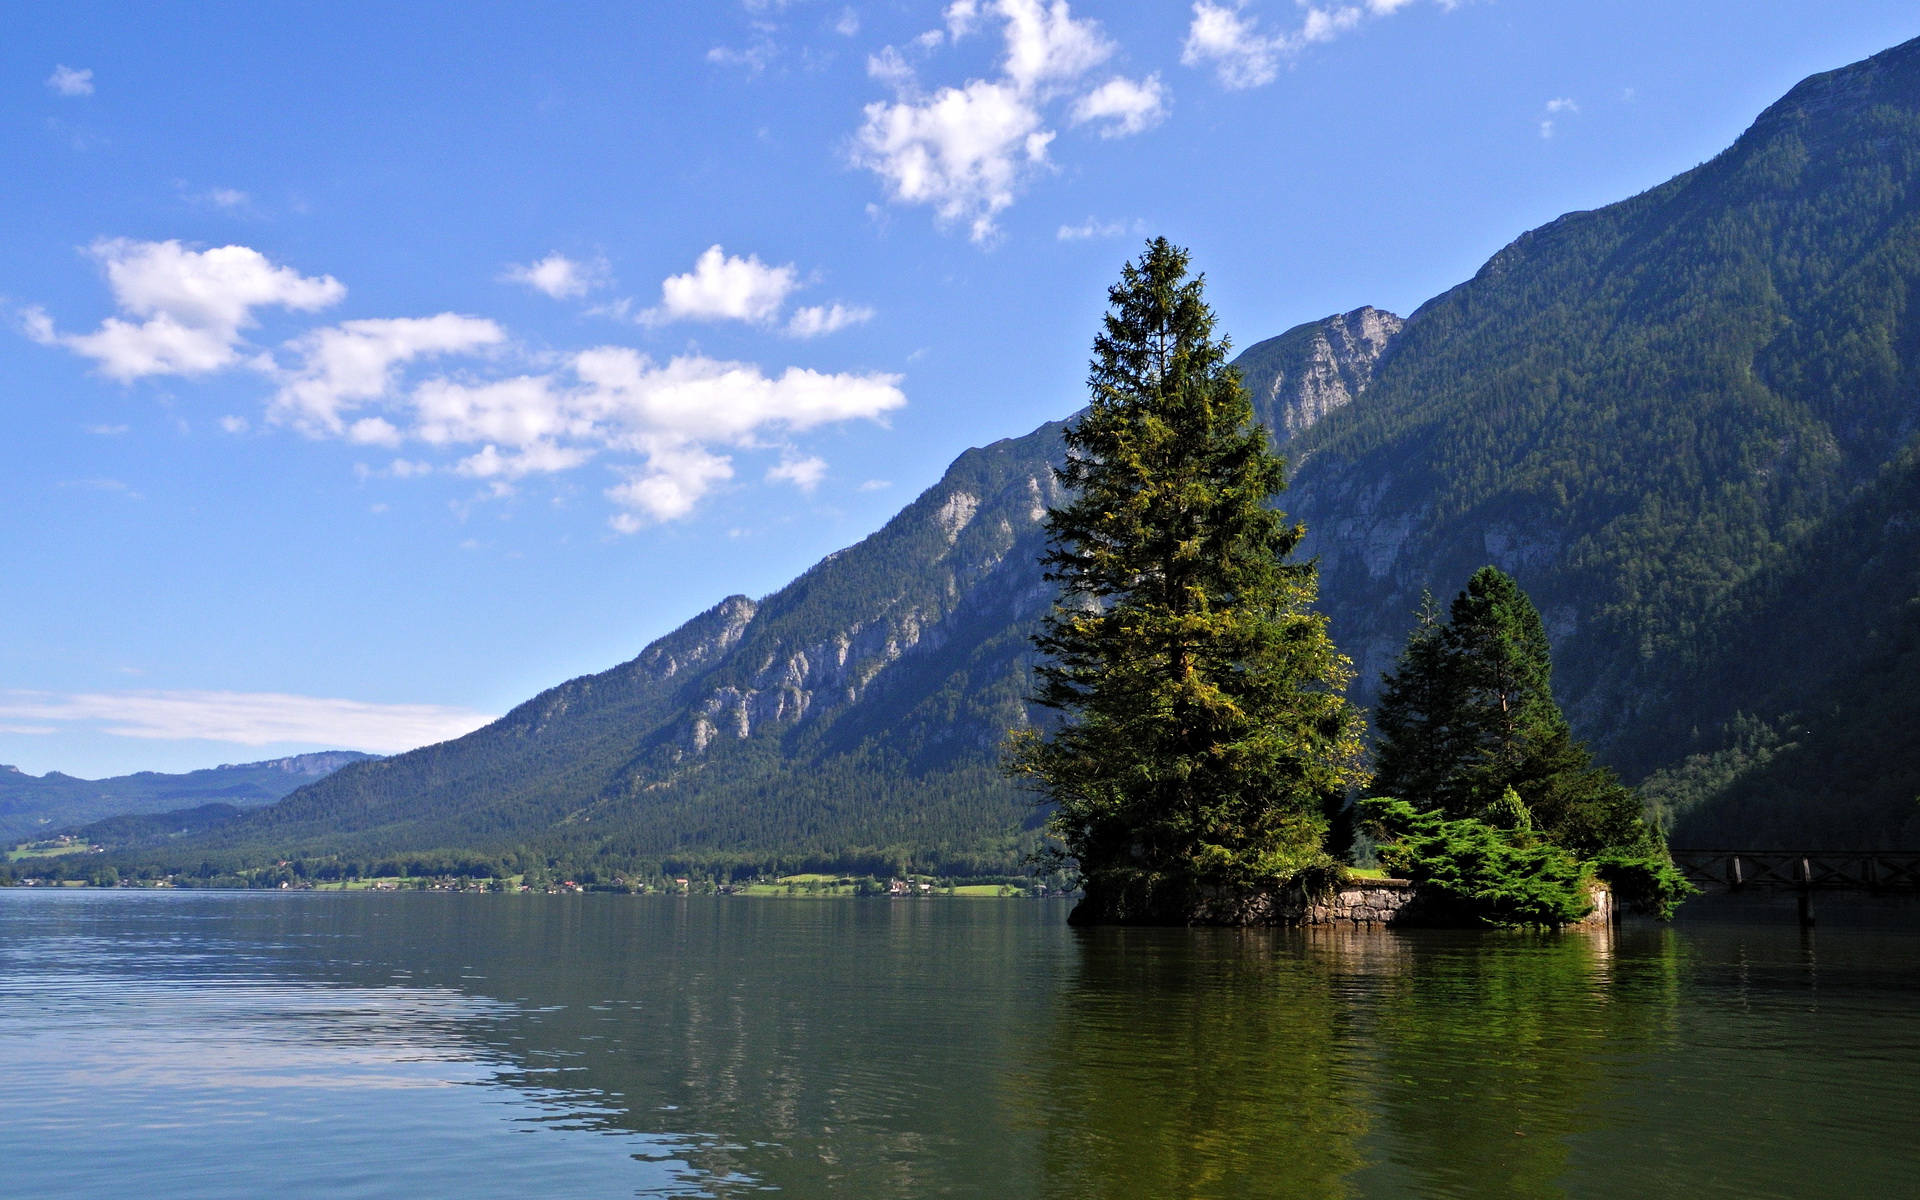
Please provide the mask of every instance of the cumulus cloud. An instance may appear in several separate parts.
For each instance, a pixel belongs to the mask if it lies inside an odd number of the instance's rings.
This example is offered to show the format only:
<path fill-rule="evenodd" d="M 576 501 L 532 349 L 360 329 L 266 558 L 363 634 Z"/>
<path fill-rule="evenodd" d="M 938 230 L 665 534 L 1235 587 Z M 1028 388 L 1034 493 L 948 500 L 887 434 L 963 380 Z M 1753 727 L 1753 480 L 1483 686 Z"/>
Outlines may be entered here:
<path fill-rule="evenodd" d="M 1193 18 L 1183 47 L 1182 64 L 1192 67 L 1212 67 L 1220 84 L 1233 91 L 1261 86 L 1276 79 L 1281 62 L 1314 44 L 1327 42 L 1358 26 L 1365 18 L 1392 15 L 1415 0 L 1354 0 L 1348 3 L 1314 4 L 1301 0 L 1307 12 L 1298 30 L 1268 35 L 1260 30 L 1257 17 L 1246 15 L 1244 0 L 1231 6 L 1200 0 L 1192 5 Z M 1444 8 L 1453 8 L 1457 0 L 1436 0 Z"/>
<path fill-rule="evenodd" d="M 89 69 L 75 69 L 62 64 L 57 66 L 46 81 L 46 86 L 61 96 L 75 97 L 94 94 L 95 89 L 93 82 L 93 71 Z"/>
<path fill-rule="evenodd" d="M 797 338 L 808 338 L 819 336 L 870 320 L 874 314 L 871 308 L 863 306 L 850 306 L 834 303 L 830 305 L 801 307 L 794 312 L 786 327 L 786 333 Z"/>
<path fill-rule="evenodd" d="M 915 73 L 899 51 L 891 47 L 869 60 L 869 73 L 894 87 L 896 99 L 868 104 L 853 146 L 852 161 L 882 177 L 893 202 L 930 206 L 941 225 L 965 225 L 974 241 L 987 242 L 997 232 L 996 217 L 1011 205 L 1028 177 L 1047 167 L 1055 133 L 1047 127 L 1047 106 L 1075 92 L 1087 74 L 1113 56 L 1116 48 L 1093 20 L 1074 18 L 1066 0 L 995 0 L 991 3 L 957 0 L 945 10 L 946 30 L 931 30 L 912 43 L 922 51 L 969 35 L 989 18 L 1000 19 L 1004 44 L 998 75 L 920 94 Z M 1165 115 L 1165 89 L 1156 76 L 1140 82 L 1117 76 L 1073 101 L 1069 112 L 1073 124 L 1103 120 L 1103 136 L 1122 136 L 1148 129 Z"/>
<path fill-rule="evenodd" d="M 429 317 L 356 319 L 316 328 L 286 343 L 278 358 L 260 353 L 247 360 L 277 383 L 266 409 L 269 421 L 312 436 L 397 449 L 409 445 L 439 447 L 457 460 L 441 468 L 399 457 L 384 475 L 401 478 L 438 470 L 485 481 L 493 495 L 511 494 L 514 481 L 603 460 L 624 479 L 607 494 L 623 507 L 616 529 L 684 517 L 714 487 L 733 476 L 730 450 L 783 450 L 773 478 L 808 488 L 824 469 L 792 448 L 791 435 L 834 422 L 882 417 L 905 402 L 898 374 L 827 373 L 794 366 L 773 374 L 755 365 L 690 354 L 660 364 L 634 348 L 610 346 L 543 358 L 539 370 L 509 375 L 486 363 L 513 352 L 505 329 L 485 317 L 443 313 Z M 345 289 L 332 278 L 308 279 L 241 246 L 196 253 L 173 243 L 112 242 L 96 249 L 126 319 L 113 318 L 96 335 L 61 335 L 46 314 L 30 310 L 23 323 L 29 336 L 91 355 L 118 377 L 211 370 L 239 360 L 240 331 L 262 303 L 314 310 L 339 299 Z M 660 311 L 678 319 L 741 319 L 809 338 L 871 318 L 872 310 L 838 303 L 804 307 L 778 325 L 788 294 L 799 284 L 796 268 L 729 256 L 715 245 L 688 274 L 667 279 Z M 484 359 L 459 372 L 407 382 L 408 368 L 446 355 Z M 229 415 L 219 425 L 233 434 L 249 430 L 246 419 Z"/>
<path fill-rule="evenodd" d="M 62 345 L 97 362 L 103 374 L 123 382 L 151 375 L 198 375 L 238 363 L 243 330 L 256 325 L 252 310 L 265 306 L 313 312 L 339 302 L 347 289 L 331 276 L 306 277 L 291 268 L 275 265 L 253 248 L 233 245 L 201 251 L 188 250 L 178 241 L 153 242 L 113 239 L 96 242 L 89 252 L 102 263 L 117 305 L 131 320 L 110 316 L 94 334 L 58 335 L 50 319 L 35 309 L 27 314 L 27 332 L 39 342 Z"/>
<path fill-rule="evenodd" d="M 555 300 L 582 297 L 605 280 L 607 265 L 601 262 L 584 263 L 555 252 L 533 263 L 510 266 L 504 277 L 507 281 L 523 284 Z"/>
<path fill-rule="evenodd" d="M 430 380 L 415 388 L 405 402 L 411 410 L 402 436 L 446 448 L 474 447 L 456 470 L 472 477 L 502 481 L 567 470 L 603 454 L 640 461 L 614 463 L 624 480 L 606 494 L 628 511 L 615 518 L 614 528 L 629 532 L 648 522 L 683 518 L 717 484 L 733 476 L 732 460 L 719 449 L 759 447 L 767 437 L 852 419 L 877 419 L 906 402 L 895 374 L 830 374 L 794 367 L 772 377 L 753 365 L 693 355 L 676 357 L 663 366 L 633 348 L 607 346 L 575 354 L 563 371 L 477 383 L 445 378 Z"/>
<path fill-rule="evenodd" d="M 495 716 L 461 708 L 422 704 L 385 704 L 287 694 L 181 690 L 67 694 L 18 691 L 0 694 L 0 717 L 58 724 L 37 727 L 43 732 L 87 727 L 117 736 L 162 740 L 211 740 L 254 746 L 282 743 L 309 744 L 392 754 L 461 736 L 493 721 Z"/>
<path fill-rule="evenodd" d="M 642 314 L 644 323 L 659 324 L 685 320 L 705 321 L 730 320 L 765 323 L 776 318 L 788 295 L 799 286 L 798 272 L 791 264 L 772 268 L 754 256 L 728 256 L 717 243 L 701 254 L 692 271 L 663 280 L 661 305 Z"/>
<path fill-rule="evenodd" d="M 394 388 L 399 367 L 419 358 L 470 352 L 505 342 L 505 332 L 491 320 L 443 312 L 433 317 L 354 320 L 310 332 L 289 345 L 301 358 L 300 366 L 284 374 L 284 381 L 268 407 L 273 418 L 313 436 L 350 434 L 355 441 L 395 445 L 400 438 L 394 427 L 376 416 L 346 426 L 344 414 L 362 405 L 386 397 Z"/>
<path fill-rule="evenodd" d="M 1107 122 L 1100 131 L 1102 137 L 1110 138 L 1133 135 L 1149 129 L 1163 121 L 1167 115 L 1166 90 L 1156 73 L 1141 82 L 1118 76 L 1081 97 L 1073 106 L 1071 120 L 1076 125 L 1099 121 Z"/>
<path fill-rule="evenodd" d="M 1037 0 L 999 0 L 993 9 L 1003 18 L 1006 55 L 1003 69 L 1007 77 L 1024 93 L 1031 94 L 1048 87 L 1071 82 L 1108 59 L 1117 47 L 1103 35 L 1096 21 L 1072 18 L 1067 0 L 1056 0 L 1049 6 Z"/>

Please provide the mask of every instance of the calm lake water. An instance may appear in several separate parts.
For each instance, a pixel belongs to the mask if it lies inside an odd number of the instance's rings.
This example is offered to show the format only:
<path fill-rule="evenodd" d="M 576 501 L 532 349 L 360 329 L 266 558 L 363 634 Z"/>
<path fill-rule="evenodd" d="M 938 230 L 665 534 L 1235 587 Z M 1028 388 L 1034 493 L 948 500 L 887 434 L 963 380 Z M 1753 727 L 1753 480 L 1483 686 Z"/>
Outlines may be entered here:
<path fill-rule="evenodd" d="M 1061 902 L 13 891 L 0 891 L 0 1194 L 39 1197 L 610 1197 L 639 1196 L 952 1197 L 1896 1197 L 1920 1195 L 1920 937 L 1912 927 L 1800 929 L 1699 918 L 1596 935 L 1352 934 L 1068 930 Z"/>

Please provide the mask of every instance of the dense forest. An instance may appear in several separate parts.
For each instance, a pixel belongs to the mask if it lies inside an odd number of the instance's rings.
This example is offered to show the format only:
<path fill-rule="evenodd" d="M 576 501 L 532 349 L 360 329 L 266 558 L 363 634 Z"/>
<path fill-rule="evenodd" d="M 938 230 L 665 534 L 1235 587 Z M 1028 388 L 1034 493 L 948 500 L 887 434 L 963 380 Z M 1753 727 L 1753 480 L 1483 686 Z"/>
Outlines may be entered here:
<path fill-rule="evenodd" d="M 1308 324 L 1247 349 L 1238 364 L 1292 474 L 1280 504 L 1305 524 L 1335 642 L 1359 666 L 1353 700 L 1370 708 L 1415 624 L 1424 591 L 1446 594 L 1491 562 L 1537 601 L 1555 661 L 1554 691 L 1574 730 L 1627 782 L 1638 782 L 1675 844 L 1920 846 L 1920 689 L 1913 669 L 1920 652 L 1920 327 L 1908 313 L 1920 258 L 1920 40 L 1799 84 L 1720 156 L 1637 197 L 1532 230 L 1404 321 L 1370 308 Z M 1038 563 L 1062 449 L 1058 424 L 967 453 L 888 525 L 759 602 L 733 596 L 611 671 L 563 683 L 467 738 L 344 769 L 276 804 L 196 833 L 130 837 L 124 862 L 202 871 L 291 857 L 344 862 L 405 855 L 522 857 L 593 870 L 676 863 L 720 871 L 768 865 L 902 864 L 955 873 L 1011 871 L 1038 845 L 1042 813 L 997 767 L 1003 735 L 1033 721 L 1030 640 L 1054 598 Z"/>

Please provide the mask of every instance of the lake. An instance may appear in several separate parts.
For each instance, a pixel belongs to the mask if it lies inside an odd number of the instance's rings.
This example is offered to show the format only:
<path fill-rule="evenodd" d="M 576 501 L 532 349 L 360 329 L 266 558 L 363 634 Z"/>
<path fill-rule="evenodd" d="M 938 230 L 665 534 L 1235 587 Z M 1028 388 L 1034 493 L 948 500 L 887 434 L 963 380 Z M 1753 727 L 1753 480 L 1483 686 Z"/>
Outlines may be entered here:
<path fill-rule="evenodd" d="M 1818 928 L 1730 920 L 1751 912 L 1702 904 L 1673 928 L 1642 925 L 1583 935 L 1069 930 L 1064 901 L 63 891 L 0 890 L 0 1189 L 18 1197 L 250 1197 L 994 1197 L 1888 1197 L 1920 1195 L 1920 934 L 1910 920 Z"/>

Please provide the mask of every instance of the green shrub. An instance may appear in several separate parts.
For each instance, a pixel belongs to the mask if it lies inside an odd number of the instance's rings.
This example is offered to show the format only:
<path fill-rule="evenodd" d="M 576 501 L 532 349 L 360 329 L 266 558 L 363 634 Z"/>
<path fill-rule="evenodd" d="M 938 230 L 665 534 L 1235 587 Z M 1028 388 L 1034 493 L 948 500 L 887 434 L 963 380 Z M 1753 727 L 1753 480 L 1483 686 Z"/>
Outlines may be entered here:
<path fill-rule="evenodd" d="M 1439 811 L 1421 812 L 1405 801 L 1391 798 L 1361 799 L 1360 812 L 1381 842 L 1380 859 L 1390 870 L 1420 885 L 1424 899 L 1447 917 L 1498 927 L 1563 925 L 1585 918 L 1593 909 L 1591 871 L 1570 852 L 1521 830 L 1503 830 L 1475 818 L 1449 819 Z"/>
<path fill-rule="evenodd" d="M 1654 916 L 1662 920 L 1671 920 L 1680 903 L 1699 891 L 1680 874 L 1662 845 L 1654 845 L 1604 851 L 1591 861 L 1594 869 L 1613 891 L 1616 902 L 1637 913 Z"/>

